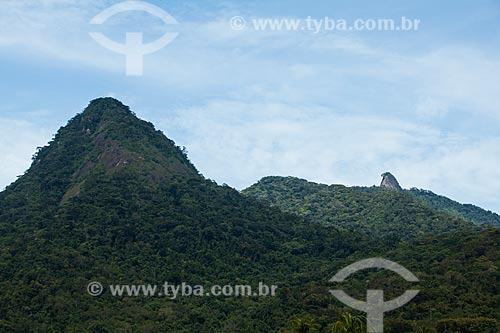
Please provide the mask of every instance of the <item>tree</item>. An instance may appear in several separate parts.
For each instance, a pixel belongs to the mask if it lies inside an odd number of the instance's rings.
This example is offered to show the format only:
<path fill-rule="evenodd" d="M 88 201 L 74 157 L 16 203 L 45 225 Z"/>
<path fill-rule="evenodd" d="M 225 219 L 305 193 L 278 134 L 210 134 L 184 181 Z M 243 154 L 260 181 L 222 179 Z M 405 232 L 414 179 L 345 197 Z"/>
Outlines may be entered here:
<path fill-rule="evenodd" d="M 366 332 L 366 326 L 364 318 L 360 316 L 354 316 L 349 313 L 345 313 L 333 324 L 331 329 L 331 333 L 362 333 Z"/>
<path fill-rule="evenodd" d="M 302 318 L 299 317 L 292 319 L 291 323 L 293 327 L 293 330 L 289 331 L 290 330 L 284 330 L 283 333 L 312 333 L 316 331 L 320 328 L 320 327 L 319 323 L 318 325 L 315 320 L 309 317 L 304 317 Z"/>

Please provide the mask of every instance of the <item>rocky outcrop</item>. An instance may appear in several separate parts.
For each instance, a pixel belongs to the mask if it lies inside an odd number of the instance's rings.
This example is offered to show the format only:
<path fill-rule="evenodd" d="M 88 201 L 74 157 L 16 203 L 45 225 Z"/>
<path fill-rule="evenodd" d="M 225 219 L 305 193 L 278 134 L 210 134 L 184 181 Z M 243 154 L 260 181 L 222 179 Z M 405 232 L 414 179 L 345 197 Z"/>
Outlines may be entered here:
<path fill-rule="evenodd" d="M 380 186 L 381 187 L 388 188 L 393 190 L 402 191 L 402 189 L 397 180 L 390 172 L 386 172 L 381 175 L 382 179 Z"/>

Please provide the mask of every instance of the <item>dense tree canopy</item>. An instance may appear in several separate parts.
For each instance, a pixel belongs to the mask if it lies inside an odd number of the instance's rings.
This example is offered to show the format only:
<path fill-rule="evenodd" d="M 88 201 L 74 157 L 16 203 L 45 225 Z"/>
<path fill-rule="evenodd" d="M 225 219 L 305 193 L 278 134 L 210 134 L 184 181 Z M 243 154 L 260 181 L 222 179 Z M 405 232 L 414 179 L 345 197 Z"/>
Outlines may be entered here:
<path fill-rule="evenodd" d="M 387 332 L 411 332 L 420 327 L 449 327 L 462 324 L 471 318 L 482 318 L 470 325 L 489 327 L 499 319 L 499 259 L 499 230 L 465 231 L 407 241 L 398 228 L 408 222 L 411 226 L 401 229 L 415 236 L 428 232 L 462 230 L 466 222 L 428 208 L 407 194 L 400 196 L 370 189 L 353 191 L 343 187 L 336 188 L 332 208 L 350 201 L 334 219 L 343 223 L 310 223 L 314 207 L 305 203 L 306 214 L 292 214 L 203 178 L 178 147 L 150 124 L 140 120 L 117 100 L 107 98 L 97 100 L 60 130 L 49 145 L 38 151 L 28 172 L 0 194 L 0 331 L 97 332 L 273 332 L 304 327 L 327 333 L 349 310 L 328 293 L 328 279 L 339 269 L 359 259 L 380 256 L 396 261 L 415 272 L 421 281 L 421 293 L 411 304 L 387 315 Z M 199 284 L 257 284 L 261 281 L 279 286 L 276 297 L 183 297 L 173 300 L 163 297 L 114 297 L 108 293 L 93 298 L 85 290 L 91 280 L 106 284 L 161 284 L 165 282 Z M 353 296 L 362 297 L 368 287 L 383 287 L 390 298 L 408 286 L 390 273 L 366 272 L 346 283 L 345 287 Z M 386 219 L 398 227 L 383 226 Z M 367 227 L 365 223 L 376 223 L 380 228 Z"/>

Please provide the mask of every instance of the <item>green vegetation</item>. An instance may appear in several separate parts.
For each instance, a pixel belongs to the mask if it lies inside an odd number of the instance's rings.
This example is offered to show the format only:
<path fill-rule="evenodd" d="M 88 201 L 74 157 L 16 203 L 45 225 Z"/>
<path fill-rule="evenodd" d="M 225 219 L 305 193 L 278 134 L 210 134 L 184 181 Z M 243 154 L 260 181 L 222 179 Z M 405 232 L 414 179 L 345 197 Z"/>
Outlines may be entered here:
<path fill-rule="evenodd" d="M 500 215 L 483 209 L 470 204 L 461 204 L 446 197 L 435 194 L 431 191 L 413 188 L 411 190 L 407 191 L 417 199 L 421 201 L 435 209 L 471 222 L 478 224 L 485 224 L 489 225 L 500 226 Z"/>
<path fill-rule="evenodd" d="M 458 319 L 447 319 L 438 321 L 437 326 L 439 332 L 448 333 L 453 333 L 457 332 L 470 333 L 482 332 L 483 333 L 498 333 L 498 328 L 496 320 L 488 318 L 460 318 Z"/>
<path fill-rule="evenodd" d="M 292 319 L 291 324 L 294 328 L 291 330 L 284 330 L 281 332 L 286 333 L 312 333 L 316 332 L 320 327 L 319 323 L 318 325 L 315 320 L 309 317 L 299 318 L 300 317 Z"/>
<path fill-rule="evenodd" d="M 366 325 L 366 318 L 359 316 L 354 316 L 349 313 L 345 313 L 333 324 L 331 329 L 331 333 L 366 333 L 367 330 Z"/>
<path fill-rule="evenodd" d="M 416 327 L 438 328 L 438 320 L 484 317 L 489 324 L 499 321 L 499 229 L 487 230 L 476 233 L 465 231 L 438 236 L 434 235 L 407 242 L 396 237 L 374 238 L 369 236 L 379 234 L 363 226 L 365 214 L 382 225 L 384 219 L 410 221 L 412 217 L 435 231 L 439 221 L 454 230 L 459 230 L 464 221 L 432 210 L 411 199 L 409 195 L 394 197 L 389 192 L 378 199 L 372 190 L 338 192 L 339 203 L 344 195 L 355 202 L 355 209 L 346 208 L 341 217 L 363 230 L 332 223 L 314 223 L 203 178 L 180 149 L 148 123 L 138 119 L 118 101 L 109 98 L 97 100 L 60 130 L 51 143 L 37 152 L 30 170 L 0 194 L 0 332 L 277 332 L 284 330 L 307 332 L 330 332 L 336 322 L 346 322 L 344 314 L 351 311 L 330 296 L 328 279 L 340 269 L 357 260 L 377 256 L 396 261 L 414 272 L 420 279 L 421 293 L 408 305 L 386 315 L 386 332 L 413 332 Z M 203 285 L 246 284 L 254 286 L 260 282 L 279 285 L 277 297 L 184 297 L 173 300 L 163 297 L 113 297 L 108 292 L 99 297 L 89 296 L 85 288 L 93 280 L 104 284 L 141 284 L 186 283 Z M 353 297 L 362 298 L 368 288 L 383 288 L 388 298 L 398 295 L 410 286 L 400 278 L 389 273 L 368 271 L 353 275 L 343 286 Z M 415 225 L 407 230 L 419 233 L 423 226 Z M 381 210 L 384 205 L 395 209 L 385 213 Z"/>
<path fill-rule="evenodd" d="M 395 191 L 378 187 L 365 188 L 361 187 L 346 187 L 342 185 L 327 185 L 314 183 L 293 177 L 266 177 L 242 192 L 246 195 L 254 197 L 288 212 L 297 214 L 304 217 L 309 221 L 332 225 L 346 231 L 360 233 L 376 238 L 391 237 L 406 239 L 431 233 L 441 233 L 465 229 L 473 227 L 472 223 L 463 220 L 435 210 L 405 192 Z"/>

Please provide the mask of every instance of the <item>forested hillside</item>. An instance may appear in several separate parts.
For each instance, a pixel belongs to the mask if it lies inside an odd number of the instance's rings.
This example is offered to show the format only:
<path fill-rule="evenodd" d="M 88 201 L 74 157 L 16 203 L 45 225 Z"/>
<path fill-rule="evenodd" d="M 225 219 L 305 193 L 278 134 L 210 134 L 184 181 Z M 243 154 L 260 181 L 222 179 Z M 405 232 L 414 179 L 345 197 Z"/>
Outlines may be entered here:
<path fill-rule="evenodd" d="M 407 306 L 386 315 L 387 332 L 414 332 L 425 327 L 451 333 L 446 327 L 470 325 L 470 319 L 485 332 L 499 320 L 499 229 L 477 232 L 467 232 L 470 223 L 431 209 L 406 193 L 402 195 L 376 189 L 351 189 L 340 186 L 326 188 L 317 196 L 307 182 L 284 178 L 300 189 L 284 196 L 293 198 L 293 207 L 299 207 L 299 200 L 312 199 L 298 215 L 283 211 L 251 196 L 204 178 L 189 161 L 185 153 L 151 124 L 138 119 L 128 108 L 115 99 L 103 98 L 94 101 L 60 130 L 49 144 L 38 151 L 29 170 L 0 195 L 0 332 L 259 332 L 300 331 L 300 323 L 311 323 L 321 332 L 331 332 L 332 325 L 346 312 L 356 313 L 336 301 L 328 292 L 330 278 L 340 269 L 360 259 L 379 256 L 396 261 L 410 269 L 419 277 L 421 294 Z M 279 286 L 275 297 L 181 297 L 174 299 L 163 297 L 114 297 L 108 291 L 97 297 L 90 296 L 86 287 L 93 280 L 104 284 L 181 284 L 204 285 L 247 284 L 255 286 L 260 282 Z M 344 287 L 356 297 L 361 297 L 369 286 L 383 286 L 389 298 L 407 286 L 396 275 L 355 275 Z M 317 209 L 333 197 L 329 207 L 340 213 L 322 223 L 310 223 Z M 436 234 L 408 242 L 404 240 L 427 233 Z M 441 236 L 437 233 L 459 231 Z"/>
<path fill-rule="evenodd" d="M 436 210 L 423 203 L 407 193 L 379 187 L 348 187 L 341 185 L 328 185 L 309 182 L 305 180 L 293 177 L 266 177 L 242 192 L 246 195 L 254 197 L 288 212 L 295 213 L 311 221 L 332 225 L 344 230 L 364 234 L 371 237 L 394 237 L 406 239 L 431 233 L 441 233 L 465 229 L 473 228 L 472 223 Z"/>
<path fill-rule="evenodd" d="M 462 204 L 444 196 L 438 195 L 430 191 L 414 188 L 407 191 L 416 198 L 437 210 L 445 212 L 449 214 L 477 224 L 485 224 L 489 225 L 500 226 L 500 215 L 490 211 L 485 210 L 472 204 Z"/>

